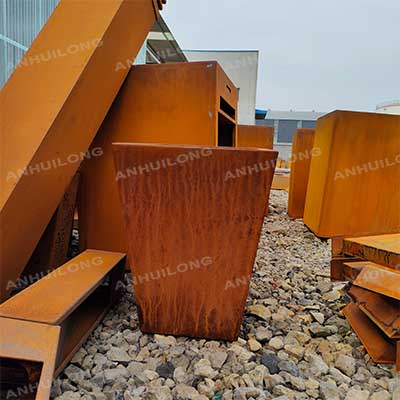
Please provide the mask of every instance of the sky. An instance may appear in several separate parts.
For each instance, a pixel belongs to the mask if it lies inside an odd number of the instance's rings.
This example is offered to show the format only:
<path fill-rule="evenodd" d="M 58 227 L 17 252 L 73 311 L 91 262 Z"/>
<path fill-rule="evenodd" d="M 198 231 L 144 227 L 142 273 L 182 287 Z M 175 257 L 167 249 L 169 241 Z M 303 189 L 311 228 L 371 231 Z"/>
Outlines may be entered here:
<path fill-rule="evenodd" d="M 307 111 L 313 110 L 327 112 L 337 109 L 364 111 L 374 111 L 378 103 L 400 99 L 400 0 L 195 0 L 168 0 L 163 16 L 182 49 L 215 49 L 234 50 L 247 49 L 260 51 L 256 107 L 265 109 Z"/>

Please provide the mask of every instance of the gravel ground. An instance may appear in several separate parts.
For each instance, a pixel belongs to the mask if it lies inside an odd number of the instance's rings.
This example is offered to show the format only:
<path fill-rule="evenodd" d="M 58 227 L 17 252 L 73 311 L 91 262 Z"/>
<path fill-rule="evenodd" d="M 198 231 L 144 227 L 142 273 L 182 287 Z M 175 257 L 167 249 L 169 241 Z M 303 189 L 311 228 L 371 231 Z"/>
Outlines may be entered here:
<path fill-rule="evenodd" d="M 394 368 L 373 364 L 339 311 L 347 301 L 341 291 L 343 284 L 331 284 L 329 277 L 330 241 L 320 241 L 299 221 L 290 220 L 286 214 L 287 196 L 286 192 L 272 191 L 270 213 L 264 224 L 240 338 L 237 342 L 231 343 L 142 334 L 138 327 L 138 319 L 131 285 L 127 276 L 126 299 L 112 310 L 78 353 L 53 386 L 53 396 L 59 400 L 90 399 L 105 400 L 168 399 L 215 400 L 275 399 L 372 400 L 400 400 L 400 378 L 395 376 Z"/>

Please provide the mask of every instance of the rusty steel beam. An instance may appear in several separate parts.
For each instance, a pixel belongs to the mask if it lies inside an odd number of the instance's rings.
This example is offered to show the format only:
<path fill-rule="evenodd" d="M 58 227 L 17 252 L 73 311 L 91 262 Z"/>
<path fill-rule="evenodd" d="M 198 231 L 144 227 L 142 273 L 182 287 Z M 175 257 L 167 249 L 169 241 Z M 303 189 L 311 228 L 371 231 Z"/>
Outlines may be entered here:
<path fill-rule="evenodd" d="M 238 125 L 238 130 L 237 147 L 253 147 L 258 148 L 273 149 L 274 135 L 274 127 L 251 125 Z"/>
<path fill-rule="evenodd" d="M 0 317 L 0 399 L 7 399 L 16 398 L 27 400 L 33 399 L 40 400 L 48 400 L 50 396 L 50 392 L 54 374 L 60 335 L 60 327 L 43 324 Z"/>
<path fill-rule="evenodd" d="M 383 267 L 377 264 L 370 262 L 366 262 L 358 276 L 354 281 L 354 285 L 392 298 L 400 301 L 400 273 L 391 269 Z"/>
<path fill-rule="evenodd" d="M 27 263 L 64 194 L 82 159 L 91 155 L 85 154 L 123 82 L 135 57 L 158 16 L 159 2 L 148 0 L 62 0 L 49 19 L 0 93 L 0 140 L 2 144 L 0 222 L 1 251 L 0 268 L 1 272 L 0 301 L 6 300 L 10 293 L 6 286 L 7 282 L 17 280 Z"/>
<path fill-rule="evenodd" d="M 359 257 L 391 268 L 400 270 L 400 233 L 394 234 L 362 237 L 345 238 L 343 242 L 343 253 L 350 255 Z"/>
<path fill-rule="evenodd" d="M 378 294 L 352 285 L 348 290 L 348 293 L 353 300 L 366 315 L 390 338 L 400 339 L 400 301 L 384 296 Z"/>
<path fill-rule="evenodd" d="M 396 364 L 396 345 L 394 341 L 387 338 L 373 322 L 361 311 L 357 305 L 353 303 L 349 303 L 342 311 L 348 322 L 359 338 L 374 362 L 384 364 Z"/>
<path fill-rule="evenodd" d="M 320 156 L 312 158 L 304 214 L 304 222 L 316 235 L 321 237 L 375 235 L 400 232 L 400 214 L 399 210 L 400 198 L 400 164 L 398 160 L 400 152 L 400 116 L 394 115 L 345 111 L 335 111 L 318 119 L 315 134 L 314 148 L 318 149 Z"/>
<path fill-rule="evenodd" d="M 115 302 L 118 300 L 121 286 L 119 285 L 123 277 L 125 261 L 125 254 L 92 250 L 87 250 L 0 305 L 0 317 L 9 318 L 51 325 L 60 327 L 60 338 L 55 375 L 59 374 Z"/>
<path fill-rule="evenodd" d="M 157 333 L 216 339 L 237 340 L 264 215 L 267 192 L 272 180 L 277 153 L 271 150 L 134 144 L 114 144 L 116 171 L 132 268 L 132 273 L 139 313 L 141 330 L 148 333 Z M 164 166 L 141 173 L 126 176 L 127 170 L 156 164 L 165 159 Z M 269 165 L 269 168 L 255 169 L 255 165 Z M 244 175 L 239 173 L 244 169 L 249 172 Z"/>
<path fill-rule="evenodd" d="M 303 218 L 310 168 L 311 161 L 313 154 L 313 149 L 315 130 L 302 128 L 303 129 L 297 129 L 293 137 L 292 146 L 292 151 L 290 167 L 290 178 L 288 204 L 288 215 L 292 218 Z"/>

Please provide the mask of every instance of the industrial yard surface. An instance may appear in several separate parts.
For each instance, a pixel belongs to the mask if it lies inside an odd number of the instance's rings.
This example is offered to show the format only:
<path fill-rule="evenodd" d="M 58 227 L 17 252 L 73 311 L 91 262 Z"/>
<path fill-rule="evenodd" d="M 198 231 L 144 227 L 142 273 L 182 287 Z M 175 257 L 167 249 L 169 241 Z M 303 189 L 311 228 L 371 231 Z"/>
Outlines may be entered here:
<path fill-rule="evenodd" d="M 272 191 L 269 216 L 265 219 L 239 341 L 233 343 L 141 334 L 133 292 L 134 286 L 128 277 L 127 294 L 117 308 L 111 311 L 53 385 L 53 397 L 62 400 L 153 399 L 158 400 L 181 399 L 203 400 L 210 399 L 265 399 L 382 400 L 400 400 L 400 377 L 395 378 L 394 366 L 379 366 L 370 361 L 366 352 L 340 312 L 347 301 L 341 291 L 343 284 L 332 284 L 329 278 L 330 241 L 320 241 L 300 220 L 294 221 L 287 216 L 287 193 L 282 191 Z M 234 291 L 237 286 L 246 284 L 246 280 L 240 278 L 234 282 L 227 282 L 225 291 Z"/>

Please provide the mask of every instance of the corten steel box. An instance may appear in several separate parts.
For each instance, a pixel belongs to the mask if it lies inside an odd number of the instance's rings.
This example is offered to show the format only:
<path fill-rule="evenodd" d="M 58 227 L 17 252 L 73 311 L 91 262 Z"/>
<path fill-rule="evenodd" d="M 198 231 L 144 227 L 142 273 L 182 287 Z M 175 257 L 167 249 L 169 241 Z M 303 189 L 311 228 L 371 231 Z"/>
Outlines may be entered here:
<path fill-rule="evenodd" d="M 263 221 L 267 193 L 271 184 L 277 152 L 263 149 L 239 149 L 216 147 L 131 144 L 115 144 L 114 149 L 120 197 L 128 240 L 133 282 L 142 332 L 157 333 L 226 340 L 236 340 L 238 336 Z M 128 169 L 141 166 L 156 165 L 161 159 L 169 162 L 159 168 L 128 176 Z"/>
<path fill-rule="evenodd" d="M 311 158 L 318 155 L 318 151 L 313 152 L 315 130 L 302 128 L 296 130 L 292 143 L 292 150 L 289 187 L 288 208 L 288 215 L 293 218 L 303 218 L 310 168 Z"/>
<path fill-rule="evenodd" d="M 1 212 L 0 216 L 1 264 L 0 300 L 4 300 L 9 294 L 7 283 L 16 280 L 24 268 L 79 166 L 128 72 L 130 68 L 117 68 L 117 64 L 135 57 L 158 16 L 157 2 L 150 0 L 115 0 L 111 1 L 95 0 L 62 0 L 0 93 L 1 176 Z"/>
<path fill-rule="evenodd" d="M 238 125 L 238 132 L 237 147 L 251 147 L 260 148 L 273 149 L 274 135 L 274 128 L 266 126 L 246 125 Z"/>
<path fill-rule="evenodd" d="M 126 80 L 92 145 L 92 149 L 101 149 L 102 155 L 84 161 L 82 171 L 82 183 L 78 202 L 81 249 L 94 248 L 127 252 L 127 241 L 123 228 L 122 214 L 119 201 L 112 152 L 112 142 L 157 143 L 234 146 L 236 142 L 237 118 L 237 90 L 217 62 L 200 62 L 198 63 L 186 63 L 134 66 Z"/>
<path fill-rule="evenodd" d="M 366 235 L 400 232 L 400 116 L 370 113 L 336 111 L 319 119 L 316 128 L 314 147 L 319 150 L 320 156 L 312 158 L 304 215 L 304 222 L 317 235 L 323 237 Z"/>

